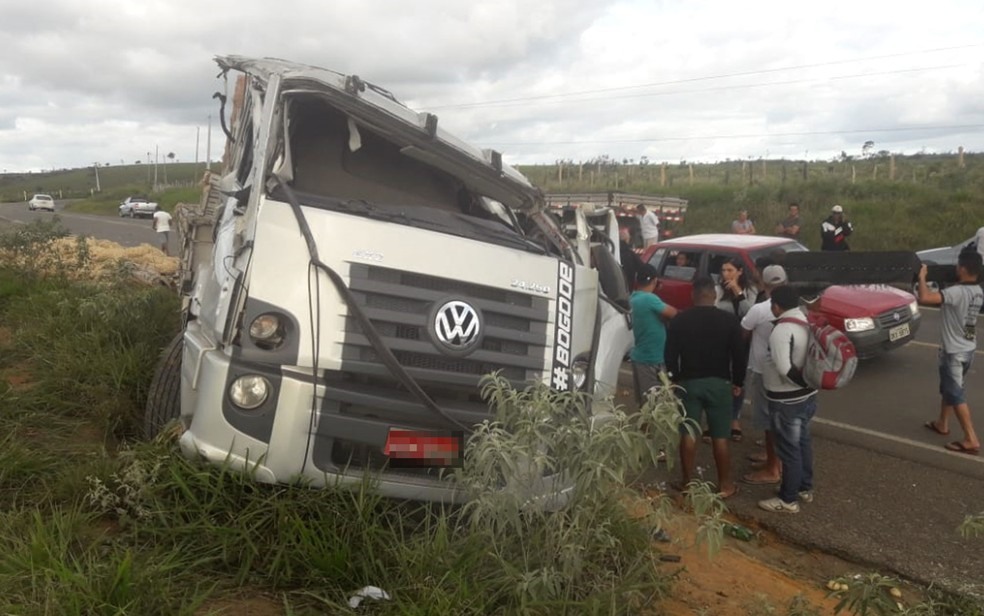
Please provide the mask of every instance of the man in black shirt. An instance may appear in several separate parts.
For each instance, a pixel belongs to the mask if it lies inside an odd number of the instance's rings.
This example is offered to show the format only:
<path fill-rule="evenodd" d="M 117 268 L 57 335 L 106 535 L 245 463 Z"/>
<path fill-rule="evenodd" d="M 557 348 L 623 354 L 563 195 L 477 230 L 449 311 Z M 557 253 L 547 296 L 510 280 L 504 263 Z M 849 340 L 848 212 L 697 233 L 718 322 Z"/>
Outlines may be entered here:
<path fill-rule="evenodd" d="M 620 239 L 619 253 L 621 265 L 627 286 L 627 290 L 631 293 L 634 289 L 638 272 L 643 264 L 641 260 L 631 246 L 631 233 L 629 227 L 620 227 L 619 231 Z"/>
<path fill-rule="evenodd" d="M 718 476 L 718 488 L 723 499 L 738 493 L 738 488 L 731 478 L 728 445 L 732 414 L 732 397 L 741 393 L 747 366 L 747 358 L 739 320 L 736 315 L 715 308 L 715 283 L 710 277 L 700 277 L 693 282 L 693 295 L 694 307 L 679 314 L 669 325 L 665 356 L 668 371 L 673 380 L 683 388 L 682 401 L 687 417 L 699 427 L 702 412 L 706 414 Z M 680 456 L 684 486 L 690 481 L 695 467 L 696 449 L 695 436 L 682 425 L 681 429 Z"/>
<path fill-rule="evenodd" d="M 846 251 L 850 250 L 846 238 L 852 234 L 853 230 L 852 224 L 846 220 L 842 206 L 838 205 L 834 205 L 831 211 L 831 215 L 821 223 L 821 227 L 822 251 Z"/>

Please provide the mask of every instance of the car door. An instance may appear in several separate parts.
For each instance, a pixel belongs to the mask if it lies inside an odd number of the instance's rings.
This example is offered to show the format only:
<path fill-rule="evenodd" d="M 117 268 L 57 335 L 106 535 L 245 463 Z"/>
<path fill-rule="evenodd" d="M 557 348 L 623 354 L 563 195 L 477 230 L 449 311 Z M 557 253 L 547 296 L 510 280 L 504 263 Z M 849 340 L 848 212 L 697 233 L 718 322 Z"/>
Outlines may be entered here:
<path fill-rule="evenodd" d="M 702 250 L 683 247 L 667 247 L 658 248 L 649 259 L 649 264 L 656 267 L 659 283 L 655 292 L 663 301 L 678 309 L 684 309 L 692 306 L 692 283 L 700 270 L 703 254 Z"/>

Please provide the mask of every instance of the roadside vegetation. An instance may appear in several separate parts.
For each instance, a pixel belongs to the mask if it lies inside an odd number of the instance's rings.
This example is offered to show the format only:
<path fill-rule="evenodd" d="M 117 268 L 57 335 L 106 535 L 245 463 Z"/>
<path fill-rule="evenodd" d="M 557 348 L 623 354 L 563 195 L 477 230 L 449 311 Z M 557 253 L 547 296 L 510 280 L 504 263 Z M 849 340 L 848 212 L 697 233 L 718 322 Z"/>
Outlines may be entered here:
<path fill-rule="evenodd" d="M 87 198 L 67 204 L 65 209 L 72 212 L 103 215 L 118 216 L 120 203 L 128 196 L 144 196 L 150 200 L 157 203 L 161 209 L 173 213 L 177 203 L 198 203 L 200 199 L 201 189 L 198 185 L 184 187 L 168 188 L 155 192 L 149 192 L 139 186 L 127 186 L 104 191 Z"/>
<path fill-rule="evenodd" d="M 32 173 L 0 173 L 0 202 L 15 202 L 27 200 L 35 193 L 47 193 L 58 199 L 78 199 L 98 195 L 95 167 L 90 166 L 85 168 L 69 169 Z M 98 163 L 98 188 L 105 192 L 132 187 L 137 194 L 144 194 L 152 191 L 154 184 L 154 165 L 145 162 L 130 164 L 118 162 Z M 157 185 L 162 188 L 195 186 L 201 179 L 206 167 L 205 163 L 162 162 L 157 167 Z"/>

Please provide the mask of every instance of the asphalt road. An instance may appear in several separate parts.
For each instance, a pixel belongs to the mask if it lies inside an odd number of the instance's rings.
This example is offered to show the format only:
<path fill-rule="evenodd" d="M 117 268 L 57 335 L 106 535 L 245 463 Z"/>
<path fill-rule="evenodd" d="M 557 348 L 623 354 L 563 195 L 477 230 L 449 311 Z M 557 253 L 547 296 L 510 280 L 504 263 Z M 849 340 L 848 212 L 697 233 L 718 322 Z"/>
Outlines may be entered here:
<path fill-rule="evenodd" d="M 135 219 L 75 213 L 64 210 L 66 201 L 55 201 L 56 212 L 29 211 L 25 202 L 17 203 L 0 203 L 0 231 L 13 225 L 28 223 L 35 220 L 50 219 L 57 214 L 63 225 L 73 234 L 110 240 L 129 247 L 147 244 L 158 246 L 157 233 L 153 230 L 151 220 L 144 218 Z M 177 241 L 172 231 L 169 244 L 171 254 L 176 254 Z"/>
<path fill-rule="evenodd" d="M 728 502 L 732 511 L 752 525 L 772 529 L 785 538 L 859 563 L 859 572 L 871 568 L 893 571 L 909 579 L 984 596 L 984 539 L 961 539 L 955 530 L 967 514 L 984 512 L 984 458 L 948 452 L 942 446 L 949 440 L 922 427 L 923 422 L 936 416 L 939 407 L 937 365 L 940 313 L 934 309 L 923 309 L 923 323 L 914 341 L 886 355 L 862 362 L 852 383 L 842 391 L 822 392 L 814 425 L 816 472 L 816 500 L 796 515 L 771 514 L 757 509 L 756 502 L 773 494 L 770 486 L 743 486 L 741 493 Z M 113 240 L 123 245 L 156 244 L 156 235 L 149 220 L 134 220 L 57 211 L 64 225 L 73 233 Z M 984 389 L 981 385 L 982 351 L 978 351 L 978 363 L 968 376 L 967 391 L 978 429 L 984 434 Z M 0 204 L 0 230 L 53 215 L 49 213 L 29 212 L 25 203 Z M 750 469 L 744 457 L 753 451 L 756 437 L 746 424 L 746 439 L 732 448 L 738 476 Z M 700 448 L 699 463 L 713 479 L 713 464 L 707 446 Z M 622 388 L 631 389 L 631 373 L 622 369 Z M 672 479 L 671 473 L 657 469 L 654 480 Z M 952 438 L 959 438 L 959 426 L 952 422 Z M 177 245 L 172 233 L 172 253 Z"/>
<path fill-rule="evenodd" d="M 923 427 L 925 421 L 936 417 L 939 407 L 937 362 L 940 311 L 923 308 L 923 323 L 914 341 L 883 356 L 861 362 L 855 378 L 844 390 L 821 392 L 814 426 L 816 501 L 802 505 L 799 515 L 771 514 L 757 508 L 757 500 L 772 497 L 775 487 L 743 485 L 740 494 L 728 501 L 730 510 L 752 525 L 767 528 L 796 543 L 859 562 L 858 571 L 888 570 L 908 579 L 975 595 L 984 603 L 984 538 L 962 539 L 956 530 L 966 515 L 984 512 L 984 457 L 947 452 L 942 445 L 961 436 L 959 425 L 951 420 L 951 437 L 940 436 Z M 984 435 L 983 352 L 978 350 L 977 363 L 967 377 L 968 398 L 978 431 Z M 731 445 L 738 477 L 751 469 L 745 457 L 756 449 L 746 421 L 744 442 Z M 706 479 L 716 477 L 708 446 L 701 446 L 698 464 L 705 469 Z M 658 469 L 655 480 L 673 479 L 676 475 Z M 623 370 L 623 387 L 631 387 L 631 377 Z"/>

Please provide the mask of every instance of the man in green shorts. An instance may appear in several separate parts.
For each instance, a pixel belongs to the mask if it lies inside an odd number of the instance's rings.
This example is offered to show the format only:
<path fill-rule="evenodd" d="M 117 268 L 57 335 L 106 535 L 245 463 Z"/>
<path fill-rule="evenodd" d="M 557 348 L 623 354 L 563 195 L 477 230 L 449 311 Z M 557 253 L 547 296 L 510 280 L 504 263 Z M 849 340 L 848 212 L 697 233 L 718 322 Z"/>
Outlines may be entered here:
<path fill-rule="evenodd" d="M 646 401 L 646 395 L 649 390 L 661 384 L 660 374 L 666 370 L 664 356 L 666 336 L 666 327 L 663 321 L 673 318 L 677 313 L 675 308 L 665 303 L 654 293 L 658 282 L 656 269 L 648 264 L 641 264 L 637 270 L 636 279 L 639 288 L 630 297 L 634 342 L 634 346 L 630 354 L 632 365 L 637 401 L 640 406 Z"/>
<path fill-rule="evenodd" d="M 694 307 L 681 313 L 672 320 L 669 325 L 665 356 L 668 371 L 672 379 L 683 388 L 682 399 L 687 417 L 695 422 L 693 428 L 700 425 L 702 413 L 706 415 L 718 477 L 718 489 L 722 498 L 729 498 L 739 491 L 731 476 L 728 441 L 730 437 L 733 396 L 740 394 L 744 383 L 747 361 L 740 323 L 736 315 L 715 308 L 715 282 L 710 277 L 700 277 L 693 282 L 693 297 Z M 695 465 L 696 451 L 696 437 L 685 427 L 681 427 L 680 454 L 683 486 L 691 480 Z"/>

